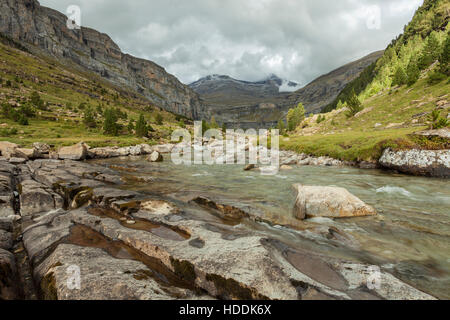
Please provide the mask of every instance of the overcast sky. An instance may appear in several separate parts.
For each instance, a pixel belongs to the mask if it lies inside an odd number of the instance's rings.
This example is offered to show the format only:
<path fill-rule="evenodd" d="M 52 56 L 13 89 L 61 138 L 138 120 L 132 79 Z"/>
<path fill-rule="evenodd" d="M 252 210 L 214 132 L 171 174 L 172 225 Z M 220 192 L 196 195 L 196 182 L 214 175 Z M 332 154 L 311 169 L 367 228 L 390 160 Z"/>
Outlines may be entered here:
<path fill-rule="evenodd" d="M 81 24 L 106 33 L 127 53 L 156 62 L 185 83 L 189 83 L 209 74 L 225 74 L 238 79 L 253 81 L 261 79 L 272 73 L 289 80 L 293 80 L 304 85 L 319 76 L 376 50 L 385 49 L 392 39 L 403 31 L 403 26 L 408 23 L 416 9 L 422 4 L 421 0 L 213 0 L 40 0 L 41 4 L 58 10 L 64 13 L 69 5 L 78 5 L 81 9 Z"/>

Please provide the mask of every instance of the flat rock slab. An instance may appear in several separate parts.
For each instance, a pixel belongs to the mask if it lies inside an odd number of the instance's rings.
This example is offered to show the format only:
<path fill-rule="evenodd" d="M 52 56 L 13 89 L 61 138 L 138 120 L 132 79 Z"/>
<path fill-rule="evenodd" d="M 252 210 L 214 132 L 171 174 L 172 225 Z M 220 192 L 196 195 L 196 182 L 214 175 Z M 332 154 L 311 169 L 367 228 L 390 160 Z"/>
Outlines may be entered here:
<path fill-rule="evenodd" d="M 191 290 L 162 285 L 154 280 L 149 269 L 142 262 L 134 260 L 130 257 L 122 258 L 114 258 L 102 249 L 85 247 L 67 244 L 61 244 L 56 249 L 35 271 L 35 276 L 46 299 L 57 300 L 158 300 L 181 299 L 197 299 L 196 295 Z"/>
<path fill-rule="evenodd" d="M 20 212 L 22 216 L 27 216 L 42 212 L 46 212 L 57 209 L 62 208 L 64 204 L 64 199 L 49 188 L 44 185 L 33 180 L 25 180 L 20 183 L 19 187 L 20 201 Z"/>

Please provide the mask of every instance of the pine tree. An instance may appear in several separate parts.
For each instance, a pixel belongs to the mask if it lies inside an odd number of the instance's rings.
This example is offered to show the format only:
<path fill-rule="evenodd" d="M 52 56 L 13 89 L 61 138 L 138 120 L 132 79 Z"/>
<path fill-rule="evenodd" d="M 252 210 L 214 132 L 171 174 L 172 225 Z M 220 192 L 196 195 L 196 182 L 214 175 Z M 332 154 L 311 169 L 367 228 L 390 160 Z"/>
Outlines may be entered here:
<path fill-rule="evenodd" d="M 293 131 L 295 128 L 294 110 L 294 109 L 295 108 L 293 108 L 289 110 L 287 116 L 287 121 L 288 131 Z"/>
<path fill-rule="evenodd" d="M 118 134 L 119 129 L 119 125 L 117 124 L 117 120 L 118 120 L 114 110 L 110 108 L 107 108 L 104 113 L 104 122 L 103 129 L 105 134 L 117 136 Z"/>
<path fill-rule="evenodd" d="M 417 65 L 416 60 L 415 62 L 412 58 L 409 64 L 408 63 L 407 72 L 407 85 L 410 86 L 411 86 L 417 82 L 420 76 L 420 71 Z"/>
<path fill-rule="evenodd" d="M 279 130 L 279 134 L 281 134 L 281 135 L 285 133 L 285 125 L 283 120 L 281 119 L 278 121 L 277 128 Z"/>
<path fill-rule="evenodd" d="M 155 118 L 155 121 L 157 125 L 162 125 L 163 121 L 163 118 L 161 114 L 159 113 L 158 112 Z"/>
<path fill-rule="evenodd" d="M 135 130 L 136 132 L 136 136 L 140 137 L 144 137 L 147 136 L 148 132 L 147 122 L 146 122 L 143 114 L 140 114 L 140 116 L 136 124 Z"/>
<path fill-rule="evenodd" d="M 401 66 L 399 66 L 396 71 L 394 77 L 392 84 L 392 86 L 396 86 L 396 85 L 400 86 L 406 84 L 407 80 L 407 76 L 404 70 Z"/>
<path fill-rule="evenodd" d="M 210 129 L 210 127 L 208 123 L 206 122 L 208 121 L 202 120 L 202 132 L 203 134 Z"/>
<path fill-rule="evenodd" d="M 129 134 L 132 134 L 134 129 L 135 129 L 134 123 L 133 119 L 130 119 L 128 124 L 127 129 Z"/>
<path fill-rule="evenodd" d="M 83 122 L 88 128 L 95 128 L 97 125 L 95 120 L 94 113 L 91 107 L 89 107 L 84 111 Z"/>
<path fill-rule="evenodd" d="M 419 59 L 418 66 L 420 70 L 424 70 L 439 58 L 440 46 L 440 45 L 439 41 L 434 33 L 431 33 L 423 50 Z"/>
<path fill-rule="evenodd" d="M 355 115 L 359 112 L 363 110 L 363 107 L 354 90 L 352 90 L 352 92 L 347 102 L 347 106 L 349 110 L 347 113 L 347 117 L 351 117 Z"/>
<path fill-rule="evenodd" d="M 448 76 L 450 76 L 450 32 L 449 32 L 443 45 L 443 49 L 439 59 L 440 63 L 440 71 L 444 74 Z"/>
<path fill-rule="evenodd" d="M 210 126 L 211 128 L 215 129 L 219 128 L 219 127 L 216 121 L 215 120 L 214 115 L 211 119 Z"/>
<path fill-rule="evenodd" d="M 287 119 L 288 131 L 294 131 L 301 123 L 304 120 L 305 116 L 305 111 L 304 107 L 302 103 L 300 103 L 294 108 L 289 110 L 288 112 Z"/>

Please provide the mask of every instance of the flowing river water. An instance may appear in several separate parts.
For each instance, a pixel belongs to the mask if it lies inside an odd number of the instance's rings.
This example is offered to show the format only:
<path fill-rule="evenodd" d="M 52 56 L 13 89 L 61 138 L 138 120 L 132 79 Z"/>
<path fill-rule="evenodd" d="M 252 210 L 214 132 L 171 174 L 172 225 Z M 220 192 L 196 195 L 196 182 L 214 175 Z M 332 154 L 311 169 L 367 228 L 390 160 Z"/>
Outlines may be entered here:
<path fill-rule="evenodd" d="M 413 286 L 439 298 L 450 299 L 450 180 L 408 176 L 380 170 L 359 169 L 351 167 L 332 167 L 294 166 L 292 170 L 280 171 L 277 175 L 265 176 L 256 171 L 243 171 L 243 165 L 175 165 L 168 159 L 161 163 L 150 163 L 140 156 L 135 158 L 96 160 L 95 163 L 110 166 L 130 167 L 129 171 L 121 174 L 139 177 L 141 182 L 131 179 L 122 187 L 178 201 L 178 205 L 188 210 L 187 201 L 198 195 L 231 201 L 237 205 L 247 207 L 280 220 L 280 224 L 295 220 L 292 216 L 295 195 L 292 189 L 292 184 L 297 183 L 308 185 L 344 187 L 359 198 L 377 209 L 378 216 L 342 219 L 315 218 L 305 222 L 295 221 L 301 226 L 298 230 L 262 223 L 247 222 L 249 228 L 285 242 L 292 246 L 298 246 L 340 258 L 377 265 Z M 337 229 L 343 235 L 341 243 L 337 245 L 335 241 L 309 231 L 309 228 L 325 228 Z"/>

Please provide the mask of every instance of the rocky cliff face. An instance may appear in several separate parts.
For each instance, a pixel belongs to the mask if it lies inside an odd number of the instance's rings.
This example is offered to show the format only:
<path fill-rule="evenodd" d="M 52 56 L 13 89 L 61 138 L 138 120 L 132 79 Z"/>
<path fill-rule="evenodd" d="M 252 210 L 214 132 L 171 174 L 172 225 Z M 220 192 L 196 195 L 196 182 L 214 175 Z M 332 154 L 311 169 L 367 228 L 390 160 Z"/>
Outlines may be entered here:
<path fill-rule="evenodd" d="M 157 106 L 169 111 L 191 118 L 198 118 L 203 111 L 198 95 L 175 77 L 169 74 L 161 67 L 150 61 L 139 59 L 127 54 L 122 53 L 120 49 L 109 36 L 89 28 L 71 30 L 66 27 L 67 17 L 60 12 L 41 6 L 37 0 L 0 0 L 0 32 L 7 35 L 29 47 L 31 51 L 40 51 L 55 57 L 60 61 L 71 63 L 98 74 L 115 85 L 128 87 L 144 96 Z"/>

